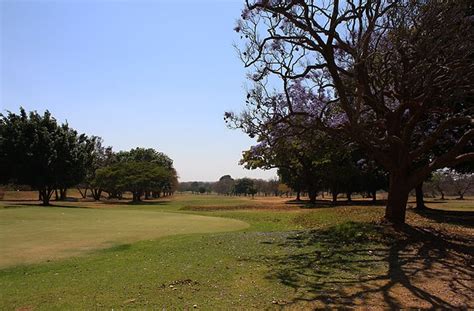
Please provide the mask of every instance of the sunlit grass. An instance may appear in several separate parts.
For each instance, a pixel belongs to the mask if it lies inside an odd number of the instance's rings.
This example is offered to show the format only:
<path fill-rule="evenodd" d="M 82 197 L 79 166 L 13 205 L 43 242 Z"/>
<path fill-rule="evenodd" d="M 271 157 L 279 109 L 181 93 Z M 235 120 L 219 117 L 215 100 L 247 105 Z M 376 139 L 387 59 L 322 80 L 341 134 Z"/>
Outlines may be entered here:
<path fill-rule="evenodd" d="M 9 217 L 18 223 L 28 219 L 39 224 L 23 232 L 23 238 L 30 235 L 36 246 L 53 238 L 66 244 L 70 241 L 68 237 L 50 229 L 58 227 L 62 217 L 75 217 L 76 224 L 83 222 L 83 226 L 73 226 L 71 221 L 70 233 L 77 237 L 100 239 L 103 234 L 91 225 L 95 219 L 108 219 L 102 229 L 116 234 L 119 226 L 137 235 L 127 239 L 117 239 L 110 249 L 90 250 L 80 256 L 70 253 L 68 258 L 37 264 L 21 265 L 0 270 L 0 309 L 28 308 L 38 310 L 88 309 L 183 309 L 196 307 L 204 310 L 245 309 L 272 309 L 283 305 L 306 309 L 315 301 L 325 304 L 335 300 L 334 295 L 342 295 L 342 289 L 363 279 L 381 277 L 387 273 L 391 241 L 384 235 L 384 228 L 377 224 L 384 212 L 383 206 L 345 206 L 308 209 L 306 205 L 286 204 L 286 199 L 182 195 L 149 203 L 135 204 L 68 203 L 63 205 L 81 206 L 85 208 L 52 208 L 30 207 L 8 208 L 0 211 L 11 213 Z M 249 224 L 244 229 L 240 222 L 225 228 L 240 231 L 205 233 L 213 230 L 178 232 L 184 228 L 199 227 L 204 220 L 214 225 L 237 220 Z M 163 219 L 160 231 L 167 227 L 181 235 L 158 237 L 152 224 L 158 219 Z M 2 231 L 4 239 L 12 238 L 26 228 L 18 225 Z M 409 211 L 409 221 L 430 221 Z M 5 217 L 0 219 L 3 228 Z M 179 219 L 179 225 L 171 225 Z"/>

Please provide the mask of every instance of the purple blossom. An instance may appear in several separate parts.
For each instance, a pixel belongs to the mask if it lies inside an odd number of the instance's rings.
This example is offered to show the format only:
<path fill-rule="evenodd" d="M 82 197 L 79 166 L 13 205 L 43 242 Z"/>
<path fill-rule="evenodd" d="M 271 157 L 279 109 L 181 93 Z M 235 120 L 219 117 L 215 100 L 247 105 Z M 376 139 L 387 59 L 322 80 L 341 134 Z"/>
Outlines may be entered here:
<path fill-rule="evenodd" d="M 280 41 L 278 40 L 272 40 L 271 44 L 270 45 L 270 49 L 280 51 L 282 50 L 282 45 Z"/>
<path fill-rule="evenodd" d="M 241 16 L 243 20 L 244 18 L 244 20 L 249 18 L 251 16 L 251 12 L 248 8 L 244 8 L 242 11 Z"/>

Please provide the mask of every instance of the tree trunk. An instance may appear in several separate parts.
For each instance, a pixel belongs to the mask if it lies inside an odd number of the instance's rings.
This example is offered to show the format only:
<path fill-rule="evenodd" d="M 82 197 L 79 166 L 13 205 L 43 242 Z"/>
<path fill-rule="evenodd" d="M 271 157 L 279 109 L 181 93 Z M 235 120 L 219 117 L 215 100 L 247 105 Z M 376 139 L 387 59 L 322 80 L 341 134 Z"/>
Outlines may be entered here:
<path fill-rule="evenodd" d="M 55 196 L 55 200 L 58 201 L 59 201 L 60 197 L 59 198 L 58 190 L 56 189 L 54 190 Z"/>
<path fill-rule="evenodd" d="M 80 187 L 77 187 L 77 189 L 79 192 L 81 196 L 81 197 L 85 199 L 87 197 L 87 193 L 88 189 L 87 186 L 84 191 L 85 192 L 82 192 Z"/>
<path fill-rule="evenodd" d="M 337 199 L 338 193 L 334 192 L 332 192 L 332 203 L 335 204 L 337 203 Z"/>
<path fill-rule="evenodd" d="M 371 195 L 372 195 L 372 201 L 375 202 L 376 202 L 376 195 L 377 191 L 373 191 Z"/>
<path fill-rule="evenodd" d="M 40 189 L 39 192 L 40 193 L 39 195 L 42 201 L 42 205 L 45 206 L 49 206 L 50 199 L 53 192 L 53 189 L 51 189 L 47 187 Z"/>
<path fill-rule="evenodd" d="M 352 202 L 351 194 L 353 194 L 349 192 L 345 195 L 347 195 L 347 200 L 348 202 Z"/>
<path fill-rule="evenodd" d="M 445 196 L 444 192 L 441 192 L 441 199 L 444 200 L 445 198 Z"/>
<path fill-rule="evenodd" d="M 423 186 L 423 182 L 422 182 L 415 187 L 416 197 L 416 209 L 421 210 L 426 209 L 426 207 L 424 203 Z"/>
<path fill-rule="evenodd" d="M 312 204 L 316 203 L 317 191 L 311 190 L 309 190 L 308 193 L 309 200 L 311 204 Z"/>
<path fill-rule="evenodd" d="M 458 200 L 464 200 L 464 193 L 462 192 L 457 193 L 459 194 L 459 196 Z"/>
<path fill-rule="evenodd" d="M 300 191 L 297 191 L 296 201 L 300 201 L 302 199 L 300 198 L 301 192 Z"/>
<path fill-rule="evenodd" d="M 407 181 L 403 178 L 392 173 L 390 176 L 388 200 L 385 213 L 385 219 L 390 222 L 394 224 L 401 224 L 405 223 L 406 207 L 410 190 L 406 187 Z"/>
<path fill-rule="evenodd" d="M 62 201 L 66 200 L 67 196 L 67 188 L 60 188 L 60 200 Z"/>
<path fill-rule="evenodd" d="M 95 200 L 100 200 L 102 191 L 103 190 L 99 189 L 95 188 L 97 189 L 91 189 L 92 195 Z"/>
<path fill-rule="evenodd" d="M 135 191 L 131 194 L 133 194 L 132 200 L 133 202 L 137 202 L 141 201 L 141 193 L 142 195 L 141 191 Z"/>

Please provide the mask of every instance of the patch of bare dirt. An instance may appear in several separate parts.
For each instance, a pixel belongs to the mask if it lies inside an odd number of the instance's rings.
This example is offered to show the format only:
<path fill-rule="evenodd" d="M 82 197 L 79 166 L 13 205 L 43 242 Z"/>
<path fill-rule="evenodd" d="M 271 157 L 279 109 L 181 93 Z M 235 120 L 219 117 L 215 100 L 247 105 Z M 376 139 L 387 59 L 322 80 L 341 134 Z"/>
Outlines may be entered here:
<path fill-rule="evenodd" d="M 393 237 L 393 242 L 386 247 L 375 251 L 378 260 L 386 267 L 384 271 L 356 278 L 339 280 L 324 284 L 324 288 L 332 290 L 316 291 L 314 296 L 297 298 L 284 307 L 288 310 L 301 310 L 327 308 L 348 308 L 369 310 L 392 309 L 455 309 L 470 310 L 474 309 L 474 229 L 450 224 L 433 223 L 432 220 L 410 212 L 407 225 L 397 229 L 387 228 L 387 233 Z"/>

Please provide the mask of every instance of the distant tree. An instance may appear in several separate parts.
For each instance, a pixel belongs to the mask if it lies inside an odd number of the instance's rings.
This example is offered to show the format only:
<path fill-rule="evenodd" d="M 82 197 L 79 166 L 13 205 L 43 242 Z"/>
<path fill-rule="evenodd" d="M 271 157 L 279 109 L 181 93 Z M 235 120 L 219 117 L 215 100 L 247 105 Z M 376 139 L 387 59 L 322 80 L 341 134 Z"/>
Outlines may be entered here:
<path fill-rule="evenodd" d="M 278 194 L 281 196 L 286 195 L 287 198 L 291 193 L 291 189 L 292 190 L 290 187 L 283 183 L 280 183 L 278 187 Z"/>
<path fill-rule="evenodd" d="M 241 164 L 250 169 L 259 168 L 267 169 L 277 168 L 281 181 L 293 189 L 296 193 L 299 201 L 301 192 L 306 191 L 311 203 L 315 203 L 318 192 L 324 189 L 329 189 L 332 194 L 334 204 L 339 193 L 346 193 L 349 201 L 353 192 L 361 191 L 363 177 L 369 177 L 370 173 L 367 166 L 364 176 L 356 163 L 363 157 L 359 150 L 342 138 L 334 139 L 324 132 L 319 130 L 303 131 L 288 127 L 270 125 L 259 130 L 258 144 L 243 153 Z M 235 125 L 251 132 L 252 122 L 244 118 L 237 121 Z M 373 188 L 378 180 L 374 177 L 371 187 Z"/>
<path fill-rule="evenodd" d="M 178 188 L 178 183 L 179 185 L 177 172 L 173 167 L 169 168 L 168 166 L 167 170 L 168 172 L 168 176 L 162 188 L 162 191 L 165 196 L 172 195 Z M 159 193 L 155 192 L 152 192 L 154 197 L 159 197 Z"/>
<path fill-rule="evenodd" d="M 214 187 L 215 191 L 219 194 L 223 194 L 228 195 L 232 194 L 234 187 L 235 182 L 233 178 L 229 175 L 225 175 L 220 178 L 218 182 L 215 183 Z"/>
<path fill-rule="evenodd" d="M 451 182 L 452 187 L 455 193 L 459 196 L 458 199 L 462 200 L 464 199 L 464 195 L 474 187 L 474 174 L 468 173 L 460 173 L 455 170 L 449 170 L 448 173 L 449 178 Z"/>
<path fill-rule="evenodd" d="M 146 190 L 144 193 L 145 199 L 149 199 L 151 197 L 157 198 L 163 195 L 170 195 L 177 189 L 178 183 L 178 176 L 176 171 L 173 166 L 173 160 L 167 155 L 152 148 L 141 148 L 137 147 L 128 151 L 120 151 L 114 155 L 114 161 L 118 163 L 139 162 L 154 164 L 166 169 L 168 178 L 163 182 L 162 186 L 153 190 Z M 108 195 L 116 196 L 115 195 L 114 191 Z"/>
<path fill-rule="evenodd" d="M 132 193 L 134 202 L 140 201 L 146 191 L 154 191 L 157 189 L 162 189 L 169 177 L 170 172 L 165 168 L 156 163 L 144 162 L 128 161 L 126 162 L 119 162 L 97 170 L 95 179 L 95 183 L 103 189 L 109 192 L 120 192 L 129 191 Z"/>
<path fill-rule="evenodd" d="M 377 191 L 381 189 L 386 189 L 388 186 L 388 176 L 387 172 L 374 161 L 369 159 L 362 157 L 356 162 L 360 172 L 360 183 L 361 181 L 360 189 L 368 193 L 372 198 L 374 202 L 377 200 Z"/>
<path fill-rule="evenodd" d="M 5 170 L 2 174 L 2 179 L 6 179 L 19 184 L 26 184 L 39 191 L 39 197 L 44 205 L 48 205 L 52 194 L 55 189 L 61 189 L 62 196 L 65 197 L 67 188 L 80 182 L 86 175 L 87 160 L 91 150 L 91 141 L 84 135 L 80 135 L 66 124 L 59 125 L 47 110 L 42 116 L 36 112 L 27 113 L 24 109 L 20 107 L 20 114 L 9 112 L 5 115 L 0 114 L 0 167 Z"/>
<path fill-rule="evenodd" d="M 265 169 L 278 168 L 278 173 L 282 182 L 293 189 L 297 194 L 297 200 L 301 191 L 307 191 L 311 202 L 315 202 L 317 193 L 322 187 L 321 179 L 322 175 L 320 168 L 322 162 L 320 155 L 320 140 L 311 139 L 317 134 L 310 132 L 303 133 L 299 131 L 293 131 L 284 127 L 269 127 L 264 131 L 260 132 L 259 140 L 257 145 L 244 152 L 240 163 L 245 165 L 246 168 L 251 169 L 260 168 Z M 245 127 L 250 124 L 243 122 L 237 125 L 239 127 Z"/>
<path fill-rule="evenodd" d="M 256 191 L 253 179 L 247 178 L 237 179 L 235 185 L 234 190 L 237 195 L 242 195 L 240 194 L 247 195 L 251 195 L 253 196 L 256 192 Z"/>
<path fill-rule="evenodd" d="M 445 194 L 449 186 L 450 180 L 450 178 L 446 169 L 442 169 L 435 171 L 432 175 L 431 179 L 431 183 L 436 191 L 440 193 L 441 195 L 441 199 L 444 200 L 445 198 Z"/>
<path fill-rule="evenodd" d="M 192 193 L 198 193 L 199 191 L 199 182 L 192 182 L 191 185 L 191 189 Z"/>
<path fill-rule="evenodd" d="M 279 192 L 279 188 L 280 182 L 278 178 L 273 178 L 268 181 L 268 185 L 270 193 L 271 193 L 275 196 L 278 196 Z"/>

